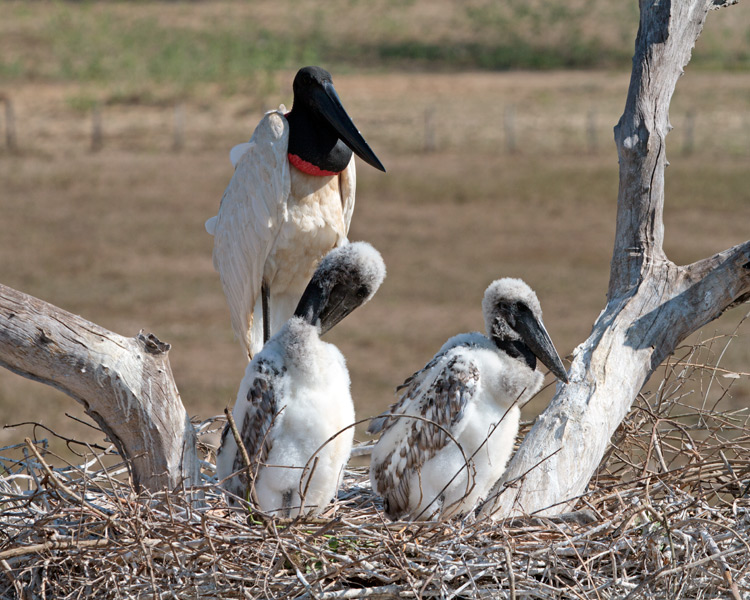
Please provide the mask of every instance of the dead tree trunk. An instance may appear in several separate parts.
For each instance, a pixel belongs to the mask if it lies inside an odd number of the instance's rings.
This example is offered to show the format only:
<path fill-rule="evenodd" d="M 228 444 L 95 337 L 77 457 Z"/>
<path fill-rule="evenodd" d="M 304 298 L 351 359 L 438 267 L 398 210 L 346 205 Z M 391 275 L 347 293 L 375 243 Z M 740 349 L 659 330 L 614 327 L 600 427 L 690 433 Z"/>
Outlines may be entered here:
<path fill-rule="evenodd" d="M 165 487 L 172 489 L 182 484 L 189 486 L 198 483 L 198 464 L 195 432 L 179 396 L 167 357 L 169 347 L 150 334 L 126 338 L 35 298 L 0 284 L 0 365 L 28 378 L 56 387 L 78 401 L 117 447 L 121 455 L 128 459 L 135 486 L 157 491 Z"/>
<path fill-rule="evenodd" d="M 750 241 L 688 266 L 678 266 L 668 260 L 663 249 L 664 170 L 666 166 L 665 139 L 669 129 L 668 108 L 677 80 L 682 74 L 710 9 L 732 4 L 738 0 L 640 0 L 641 13 L 630 84 L 624 113 L 614 131 L 620 166 L 617 225 L 606 306 L 595 323 L 590 337 L 575 349 L 570 371 L 570 385 L 559 387 L 557 393 L 524 440 L 501 481 L 494 488 L 482 512 L 500 518 L 518 514 L 558 514 L 569 510 L 576 497 L 582 494 L 604 454 L 612 434 L 630 410 L 633 401 L 656 367 L 691 333 L 750 296 Z"/>
<path fill-rule="evenodd" d="M 667 107 L 709 10 L 737 2 L 733 0 L 641 0 L 641 19 L 625 111 L 614 132 L 621 167 L 617 225 L 607 302 L 588 339 L 575 350 L 570 370 L 570 384 L 559 389 L 547 410 L 540 416 L 482 510 L 496 518 L 517 514 L 553 514 L 566 511 L 587 486 L 607 447 L 611 436 L 628 412 L 635 397 L 656 367 L 684 338 L 734 305 L 750 298 L 750 241 L 688 266 L 676 266 L 663 252 L 664 170 L 666 166 L 665 139 L 670 129 Z M 0 285 L 0 366 L 61 389 L 81 403 L 131 463 L 134 481 L 151 490 L 198 482 L 195 433 L 177 392 L 166 355 L 168 347 L 151 336 L 124 338 L 48 304 Z"/>

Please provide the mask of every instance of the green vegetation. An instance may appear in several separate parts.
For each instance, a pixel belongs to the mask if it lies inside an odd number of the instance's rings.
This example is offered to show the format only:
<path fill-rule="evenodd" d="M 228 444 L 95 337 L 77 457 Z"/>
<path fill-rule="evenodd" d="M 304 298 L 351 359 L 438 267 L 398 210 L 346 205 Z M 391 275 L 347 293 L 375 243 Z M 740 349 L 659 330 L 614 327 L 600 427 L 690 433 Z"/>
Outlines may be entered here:
<path fill-rule="evenodd" d="M 171 89 L 178 93 L 189 92 L 193 85 L 201 83 L 222 83 L 226 92 L 232 92 L 237 81 L 255 88 L 261 82 L 263 73 L 303 62 L 315 62 L 318 58 L 304 38 L 294 40 L 259 29 L 249 34 L 240 27 L 234 29 L 174 27 L 160 23 L 155 16 L 138 17 L 138 7 L 133 7 L 134 18 L 120 18 L 116 11 L 102 10 L 91 5 L 42 4 L 10 12 L 7 6 L 0 10 L 13 13 L 0 18 L 14 20 L 20 27 L 20 45 L 2 53 L 0 60 L 0 77 L 7 80 L 52 81 L 117 85 L 116 96 L 128 96 L 131 101 L 147 95 L 151 89 Z M 29 51 L 23 50 L 26 45 L 34 48 Z"/>
<path fill-rule="evenodd" d="M 0 4 L 0 81 L 61 81 L 119 86 L 121 96 L 136 96 L 153 87 L 186 95 L 197 84 L 218 84 L 224 93 L 250 92 L 261 95 L 268 86 L 268 74 L 279 69 L 296 69 L 300 64 L 320 63 L 338 71 L 397 69 L 483 70 L 628 67 L 638 18 L 636 2 L 597 3 L 592 0 L 510 0 L 501 3 L 484 0 L 457 3 L 446 0 L 421 0 L 413 2 L 333 0 L 322 5 L 308 0 L 266 1 L 251 2 L 171 3 L 119 2 L 115 3 L 7 2 Z M 712 68 L 748 69 L 750 25 L 732 14 L 735 8 L 718 13 L 706 39 L 698 48 L 692 64 Z"/>

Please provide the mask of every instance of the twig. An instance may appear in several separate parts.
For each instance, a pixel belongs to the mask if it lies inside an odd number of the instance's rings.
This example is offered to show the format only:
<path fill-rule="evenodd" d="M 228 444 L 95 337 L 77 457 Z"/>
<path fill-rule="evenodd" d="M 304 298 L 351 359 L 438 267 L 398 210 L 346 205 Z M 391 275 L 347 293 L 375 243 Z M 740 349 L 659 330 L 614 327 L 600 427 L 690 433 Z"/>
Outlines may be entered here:
<path fill-rule="evenodd" d="M 10 582 L 12 584 L 18 598 L 23 598 L 23 589 L 21 584 L 14 575 L 12 569 L 8 563 L 6 559 L 2 558 L 0 561 L 0 568 L 2 568 Z"/>
<path fill-rule="evenodd" d="M 25 444 L 33 453 L 44 469 L 48 476 L 48 480 L 57 488 L 72 498 L 78 503 L 82 505 L 86 504 L 90 509 L 102 518 L 109 520 L 110 516 L 88 502 L 65 485 L 46 462 L 36 448 L 30 438 L 25 438 Z"/>
<path fill-rule="evenodd" d="M 13 548 L 0 552 L 0 560 L 4 561 L 8 559 L 31 554 L 37 554 L 52 550 L 58 550 L 74 548 L 89 548 L 106 547 L 111 545 L 112 541 L 103 537 L 102 539 L 86 540 L 80 540 L 68 539 L 54 540 L 45 543 Z"/>
<path fill-rule="evenodd" d="M 729 587 L 734 600 L 742 600 L 740 596 L 739 591 L 736 584 L 733 580 L 730 568 L 725 559 L 721 554 L 721 552 L 713 537 L 703 528 L 699 529 L 699 534 L 702 540 L 706 543 L 713 558 L 721 570 L 723 578 Z"/>
<path fill-rule="evenodd" d="M 509 583 L 509 590 L 510 600 L 516 600 L 515 578 L 515 574 L 513 568 L 511 551 L 507 544 L 503 546 Z"/>
<path fill-rule="evenodd" d="M 231 413 L 225 406 L 224 411 L 227 421 L 243 460 L 244 467 L 250 470 L 251 464 L 249 456 L 238 429 Z"/>
<path fill-rule="evenodd" d="M 240 434 L 232 415 L 228 408 L 224 407 L 224 413 L 231 431 L 241 455 L 243 461 L 244 467 L 248 474 L 248 478 L 251 474 L 252 466 L 249 455 Z M 249 490 L 251 498 L 255 507 L 259 507 L 259 504 L 254 483 L 257 476 L 257 471 L 252 478 Z"/>
<path fill-rule="evenodd" d="M 400 585 L 388 585 L 378 587 L 355 589 L 348 589 L 330 592 L 323 592 L 317 595 L 318 600 L 358 600 L 363 598 L 380 597 L 386 598 L 396 596 L 394 597 L 405 598 L 416 596 L 412 592 L 406 591 Z M 305 595 L 300 597 L 301 599 L 311 596 Z"/>

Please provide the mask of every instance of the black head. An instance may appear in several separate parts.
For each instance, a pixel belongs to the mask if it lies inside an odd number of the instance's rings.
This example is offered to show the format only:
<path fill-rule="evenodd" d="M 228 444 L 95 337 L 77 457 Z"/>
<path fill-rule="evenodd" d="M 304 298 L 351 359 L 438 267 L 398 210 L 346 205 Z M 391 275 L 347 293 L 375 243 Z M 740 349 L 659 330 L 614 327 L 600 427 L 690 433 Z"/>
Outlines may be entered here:
<path fill-rule="evenodd" d="M 322 87 L 325 84 L 333 85 L 331 74 L 326 70 L 317 66 L 308 66 L 300 69 L 295 76 L 293 83 L 293 92 L 296 100 L 311 96 L 314 89 Z"/>
<path fill-rule="evenodd" d="M 371 149 L 346 112 L 334 87 L 330 73 L 321 67 L 309 66 L 299 70 L 293 82 L 294 102 L 288 117 L 290 124 L 290 153 L 295 154 L 322 169 L 336 171 L 343 170 L 350 160 L 352 151 L 370 165 L 385 172 L 383 165 Z"/>

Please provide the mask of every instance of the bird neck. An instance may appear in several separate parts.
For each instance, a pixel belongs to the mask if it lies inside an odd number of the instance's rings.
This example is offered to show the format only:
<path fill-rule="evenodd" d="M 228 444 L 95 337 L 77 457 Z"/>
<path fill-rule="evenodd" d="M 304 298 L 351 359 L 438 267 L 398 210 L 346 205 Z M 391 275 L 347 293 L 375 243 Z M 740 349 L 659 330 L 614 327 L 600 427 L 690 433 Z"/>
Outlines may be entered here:
<path fill-rule="evenodd" d="M 526 344 L 519 340 L 502 339 L 493 336 L 493 341 L 497 347 L 511 357 L 522 362 L 528 366 L 532 371 L 536 369 L 537 358 Z"/>
<path fill-rule="evenodd" d="M 325 170 L 320 168 L 314 164 L 305 160 L 298 155 L 288 152 L 288 161 L 296 168 L 305 174 L 320 177 L 337 175 L 339 172 Z"/>
<path fill-rule="evenodd" d="M 287 320 L 285 337 L 283 343 L 287 366 L 298 371 L 313 373 L 321 370 L 323 366 L 320 360 L 320 348 L 326 346 L 320 339 L 317 327 L 306 322 L 304 318 L 294 316 Z"/>
<path fill-rule="evenodd" d="M 328 176 L 340 173 L 347 167 L 351 159 L 352 151 L 338 138 L 338 134 L 331 126 L 308 109 L 299 107 L 295 105 L 290 112 L 285 115 L 289 124 L 289 133 L 288 156 L 291 164 L 304 173 L 316 176 Z"/>

